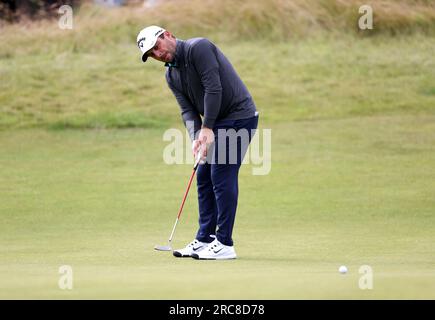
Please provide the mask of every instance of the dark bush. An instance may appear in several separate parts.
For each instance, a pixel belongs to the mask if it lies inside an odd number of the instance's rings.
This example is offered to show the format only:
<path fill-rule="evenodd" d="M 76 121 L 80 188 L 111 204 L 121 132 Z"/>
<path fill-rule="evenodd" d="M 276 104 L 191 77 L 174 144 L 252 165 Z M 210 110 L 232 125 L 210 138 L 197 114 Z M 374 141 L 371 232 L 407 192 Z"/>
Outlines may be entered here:
<path fill-rule="evenodd" d="M 24 18 L 35 19 L 47 18 L 56 15 L 59 7 L 63 5 L 67 5 L 76 6 L 80 4 L 81 0 L 44 0 L 46 1 L 38 0 L 0 0 L 0 19 L 11 22 L 15 22 L 19 21 Z"/>

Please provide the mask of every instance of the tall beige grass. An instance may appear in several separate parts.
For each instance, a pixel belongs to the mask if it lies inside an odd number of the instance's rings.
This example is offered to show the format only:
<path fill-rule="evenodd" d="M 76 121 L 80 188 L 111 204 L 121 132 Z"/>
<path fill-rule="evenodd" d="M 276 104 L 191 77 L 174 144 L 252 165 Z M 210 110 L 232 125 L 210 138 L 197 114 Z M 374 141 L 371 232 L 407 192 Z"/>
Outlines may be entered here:
<path fill-rule="evenodd" d="M 272 0 L 265 1 L 257 0 L 244 1 L 236 0 L 206 1 L 202 0 L 170 0 L 145 15 L 158 23 L 176 30 L 180 29 L 189 32 L 205 31 L 223 32 L 232 38 L 269 38 L 276 39 L 302 36 L 319 31 L 358 32 L 359 6 L 366 4 L 372 6 L 374 14 L 374 29 L 371 34 L 378 33 L 399 34 L 403 32 L 409 33 L 414 31 L 433 32 L 435 28 L 435 1 L 389 0 L 366 1 L 354 0 Z"/>
<path fill-rule="evenodd" d="M 165 0 L 152 9 L 141 6 L 130 6 L 117 9 L 108 9 L 96 6 L 91 3 L 86 3 L 74 14 L 74 32 L 66 32 L 57 28 L 57 20 L 41 21 L 0 27 L 0 39 L 3 49 L 7 46 L 18 47 L 25 41 L 30 48 L 36 37 L 42 39 L 59 38 L 59 34 L 85 47 L 105 42 L 133 41 L 138 28 L 151 24 L 159 24 L 176 33 L 186 37 L 200 35 L 213 35 L 223 40 L 258 39 L 267 39 L 276 40 L 307 36 L 321 32 L 372 35 L 380 34 L 395 35 L 415 33 L 435 34 L 435 1 L 428 0 L 268 0 Z M 374 30 L 361 32 L 358 28 L 359 7 L 364 4 L 372 5 L 374 13 Z"/>

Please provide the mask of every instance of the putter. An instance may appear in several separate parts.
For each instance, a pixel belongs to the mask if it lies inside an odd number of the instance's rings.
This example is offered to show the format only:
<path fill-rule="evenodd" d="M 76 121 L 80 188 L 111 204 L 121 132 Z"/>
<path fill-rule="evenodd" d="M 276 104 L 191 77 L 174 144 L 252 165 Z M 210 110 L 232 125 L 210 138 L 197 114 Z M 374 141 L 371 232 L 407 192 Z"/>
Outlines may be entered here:
<path fill-rule="evenodd" d="M 166 246 L 162 246 L 156 245 L 153 249 L 160 251 L 172 251 L 171 243 L 175 232 L 175 230 L 179 221 L 184 205 L 186 199 L 193 179 L 195 175 L 197 168 L 201 161 L 201 148 L 199 151 L 193 167 L 193 170 L 188 183 L 187 189 L 185 192 L 179 211 L 174 225 L 168 241 L 168 245 Z"/>

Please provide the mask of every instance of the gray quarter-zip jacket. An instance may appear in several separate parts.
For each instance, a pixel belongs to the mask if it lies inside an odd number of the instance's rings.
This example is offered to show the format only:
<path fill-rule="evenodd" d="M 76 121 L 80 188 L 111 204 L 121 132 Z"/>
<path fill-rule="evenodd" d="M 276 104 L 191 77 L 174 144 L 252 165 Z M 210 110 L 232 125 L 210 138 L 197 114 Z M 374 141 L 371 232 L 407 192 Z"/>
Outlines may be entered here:
<path fill-rule="evenodd" d="M 177 39 L 175 56 L 173 61 L 167 64 L 166 80 L 180 107 L 182 117 L 191 138 L 193 140 L 197 132 L 202 126 L 213 129 L 216 120 L 228 119 L 235 120 L 253 117 L 256 112 L 256 107 L 249 92 L 229 61 L 215 45 L 206 38 L 194 38 L 185 41 Z"/>

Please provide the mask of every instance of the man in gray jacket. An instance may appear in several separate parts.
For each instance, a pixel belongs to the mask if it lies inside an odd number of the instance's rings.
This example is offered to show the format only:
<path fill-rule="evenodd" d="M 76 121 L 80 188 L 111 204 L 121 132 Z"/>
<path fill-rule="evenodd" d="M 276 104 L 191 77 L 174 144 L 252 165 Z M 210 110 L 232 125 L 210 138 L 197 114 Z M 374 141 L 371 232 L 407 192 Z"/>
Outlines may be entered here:
<path fill-rule="evenodd" d="M 232 237 L 238 198 L 238 174 L 244 155 L 258 124 L 258 114 L 253 100 L 246 87 L 226 57 L 212 42 L 204 38 L 195 38 L 184 41 L 176 38 L 169 32 L 159 26 L 151 26 L 142 30 L 137 37 L 137 43 L 142 53 L 143 63 L 150 57 L 165 63 L 167 68 L 166 80 L 180 107 L 182 118 L 192 140 L 192 148 L 195 158 L 200 151 L 200 156 L 206 161 L 197 168 L 197 184 L 199 208 L 199 229 L 194 240 L 184 248 L 173 252 L 175 257 L 192 257 L 196 259 L 232 259 L 236 258 Z M 241 138 L 244 132 L 248 133 L 246 141 Z"/>

